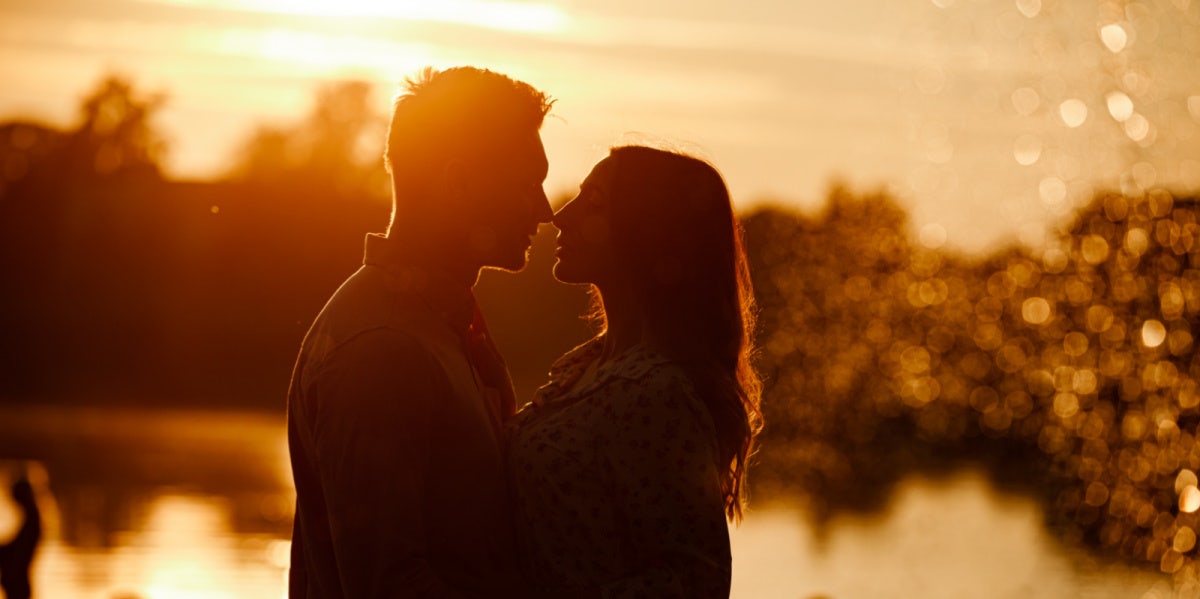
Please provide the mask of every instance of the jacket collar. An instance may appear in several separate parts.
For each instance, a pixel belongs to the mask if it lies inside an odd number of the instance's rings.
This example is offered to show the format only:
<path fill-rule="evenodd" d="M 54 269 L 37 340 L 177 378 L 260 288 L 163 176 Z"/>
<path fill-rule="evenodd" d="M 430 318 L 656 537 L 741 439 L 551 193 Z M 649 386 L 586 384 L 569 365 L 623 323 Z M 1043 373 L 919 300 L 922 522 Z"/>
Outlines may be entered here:
<path fill-rule="evenodd" d="M 389 276 L 389 280 L 397 294 L 417 296 L 434 312 L 440 316 L 458 332 L 465 333 L 475 317 L 476 306 L 471 287 L 455 281 L 445 272 L 433 266 L 428 258 L 405 246 L 400 240 L 379 234 L 368 234 L 365 239 L 363 265 L 382 268 Z"/>

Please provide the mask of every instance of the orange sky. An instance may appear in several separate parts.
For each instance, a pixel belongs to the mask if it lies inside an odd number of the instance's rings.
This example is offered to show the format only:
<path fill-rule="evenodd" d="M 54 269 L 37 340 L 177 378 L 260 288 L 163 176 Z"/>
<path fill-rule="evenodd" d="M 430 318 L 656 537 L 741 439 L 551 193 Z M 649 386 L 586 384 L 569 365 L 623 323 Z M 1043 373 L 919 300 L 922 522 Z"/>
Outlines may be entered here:
<path fill-rule="evenodd" d="M 167 91 L 171 98 L 158 123 L 173 141 L 168 169 L 179 176 L 212 176 L 227 168 L 236 145 L 260 122 L 288 123 L 305 114 L 318 83 L 347 76 L 377 82 L 380 111 L 386 110 L 393 83 L 424 65 L 474 64 L 500 70 L 544 88 L 559 100 L 543 132 L 551 162 L 550 192 L 571 191 L 611 143 L 645 138 L 670 141 L 712 159 L 725 174 L 738 204 L 747 208 L 765 199 L 806 207 L 817 205 L 830 178 L 840 177 L 859 187 L 888 186 L 909 206 L 924 240 L 976 251 L 1010 238 L 1036 243 L 1042 231 L 1098 186 L 1164 184 L 1200 188 L 1200 68 L 1200 0 L 886 0 L 717 2 L 621 0 L 500 1 L 496 0 L 45 0 L 0 4 L 0 115 L 30 117 L 62 125 L 71 124 L 80 97 L 108 70 L 129 74 L 142 89 Z"/>

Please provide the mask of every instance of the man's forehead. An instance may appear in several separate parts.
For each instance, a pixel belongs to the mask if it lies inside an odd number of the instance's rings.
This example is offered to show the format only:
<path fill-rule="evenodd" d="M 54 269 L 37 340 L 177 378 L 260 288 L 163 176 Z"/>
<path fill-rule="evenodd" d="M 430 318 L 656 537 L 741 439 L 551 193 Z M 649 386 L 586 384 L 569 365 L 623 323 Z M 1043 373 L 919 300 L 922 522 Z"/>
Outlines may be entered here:
<path fill-rule="evenodd" d="M 504 170 L 508 170 L 522 175 L 544 177 L 548 169 L 548 162 L 540 136 L 536 132 L 531 135 L 525 135 L 515 136 L 495 154 L 496 162 Z"/>

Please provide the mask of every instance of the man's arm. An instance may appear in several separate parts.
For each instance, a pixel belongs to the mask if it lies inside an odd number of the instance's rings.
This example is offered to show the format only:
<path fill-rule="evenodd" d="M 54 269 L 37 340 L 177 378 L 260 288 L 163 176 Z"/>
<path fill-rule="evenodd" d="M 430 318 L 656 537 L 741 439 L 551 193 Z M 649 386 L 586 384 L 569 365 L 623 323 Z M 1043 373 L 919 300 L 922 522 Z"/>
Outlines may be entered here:
<path fill-rule="evenodd" d="M 436 440 L 433 411 L 449 386 L 443 369 L 419 342 L 399 332 L 378 328 L 361 334 L 335 350 L 314 383 L 316 463 L 328 507 L 330 532 L 345 597 L 460 597 L 459 593 L 437 575 L 428 562 L 424 523 L 427 476 Z"/>

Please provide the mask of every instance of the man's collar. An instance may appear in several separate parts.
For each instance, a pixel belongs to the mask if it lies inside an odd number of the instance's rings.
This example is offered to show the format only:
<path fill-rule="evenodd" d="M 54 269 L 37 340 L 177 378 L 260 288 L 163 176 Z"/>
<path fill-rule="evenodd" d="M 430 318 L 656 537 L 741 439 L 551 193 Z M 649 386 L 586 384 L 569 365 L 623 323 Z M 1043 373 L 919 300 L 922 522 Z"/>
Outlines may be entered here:
<path fill-rule="evenodd" d="M 429 309 L 438 314 L 458 332 L 464 333 L 471 324 L 475 310 L 475 302 L 470 285 L 455 281 L 451 274 L 436 266 L 436 259 L 423 255 L 411 248 L 406 248 L 400 240 L 377 234 L 367 234 L 365 241 L 363 265 L 380 267 L 388 273 L 398 293 L 415 295 L 423 301 Z"/>

